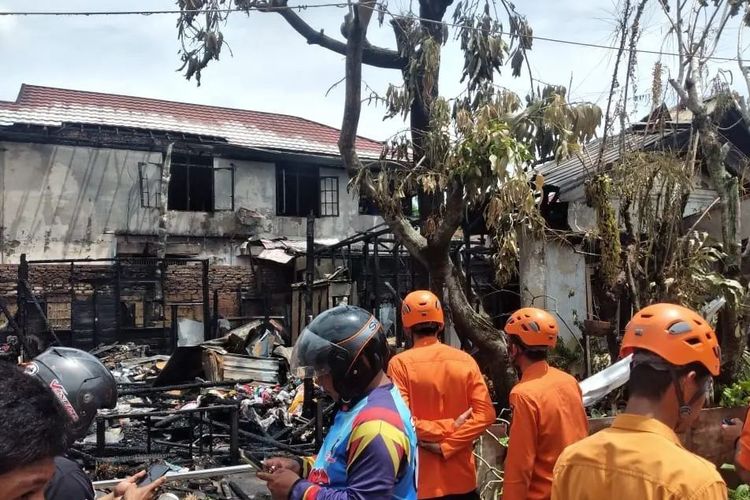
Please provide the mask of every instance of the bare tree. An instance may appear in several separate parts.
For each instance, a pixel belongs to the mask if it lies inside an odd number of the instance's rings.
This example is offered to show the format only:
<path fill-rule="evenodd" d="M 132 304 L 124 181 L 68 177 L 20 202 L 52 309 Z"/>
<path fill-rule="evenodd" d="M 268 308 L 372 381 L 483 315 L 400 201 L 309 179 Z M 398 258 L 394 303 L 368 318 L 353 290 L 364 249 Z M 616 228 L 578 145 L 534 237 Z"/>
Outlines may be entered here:
<path fill-rule="evenodd" d="M 688 111 L 693 126 L 686 151 L 669 150 L 647 153 L 627 153 L 621 145 L 620 163 L 607 173 L 600 169 L 590 183 L 593 204 L 596 208 L 602 253 L 601 274 L 607 284 L 606 292 L 612 300 L 603 302 L 612 307 L 626 292 L 636 308 L 655 301 L 674 300 L 698 308 L 717 296 L 723 296 L 728 300 L 718 319 L 723 359 L 722 378 L 730 382 L 735 376 L 746 342 L 747 319 L 741 314 L 747 297 L 747 282 L 741 274 L 740 189 L 738 177 L 727 170 L 726 161 L 730 144 L 721 134 L 717 124 L 728 105 L 735 105 L 744 112 L 744 127 L 750 126 L 744 100 L 727 88 L 707 88 L 711 61 L 728 26 L 738 15 L 746 2 L 739 0 L 658 0 L 653 8 L 661 14 L 668 29 L 666 37 L 677 47 L 677 64 L 667 81 L 677 96 L 677 114 Z M 683 228 L 683 219 L 688 199 L 696 184 L 695 163 L 698 155 L 707 172 L 712 186 L 717 193 L 721 217 L 721 246 L 717 246 L 691 228 Z M 641 0 L 636 8 L 631 1 L 625 2 L 620 15 L 621 41 L 618 62 L 626 46 L 626 31 L 630 29 L 629 59 L 625 86 L 620 89 L 621 101 L 617 111 L 624 132 L 629 85 L 640 32 L 640 19 L 647 1 Z M 664 101 L 662 74 L 670 68 L 660 59 L 654 66 L 651 109 L 654 113 Z M 747 81 L 750 71 L 742 63 L 741 38 L 738 38 L 738 61 Z M 616 198 L 621 202 L 618 222 L 610 198 Z M 615 69 L 610 100 L 614 98 L 619 72 Z M 660 127 L 657 120 L 649 125 L 651 132 L 657 132 Z M 624 251 L 618 246 L 621 238 L 626 242 Z M 608 115 L 605 121 L 610 124 L 615 117 Z M 604 243 L 615 240 L 615 246 Z M 617 313 L 609 306 L 613 317 Z M 744 23 L 750 18 L 746 12 Z"/>
<path fill-rule="evenodd" d="M 706 100 L 707 95 L 704 90 L 709 61 L 714 56 L 730 20 L 738 16 L 744 2 L 740 0 L 716 0 L 712 2 L 675 0 L 675 2 L 662 1 L 658 3 L 671 28 L 670 34 L 675 40 L 679 55 L 677 75 L 669 79 L 669 83 L 679 96 L 680 103 L 692 113 L 692 121 L 695 132 L 699 134 L 703 160 L 712 184 L 719 198 L 724 256 L 722 263 L 724 276 L 741 279 L 741 252 L 739 208 L 740 202 L 738 178 L 727 171 L 725 162 L 728 146 L 722 139 Z M 722 379 L 731 380 L 736 372 L 746 341 L 746 333 L 742 325 L 739 307 L 727 307 L 721 312 L 719 320 L 723 356 Z"/>
<path fill-rule="evenodd" d="M 275 12 L 309 42 L 346 55 L 346 97 L 339 146 L 343 162 L 352 177 L 352 185 L 362 195 L 373 200 L 395 237 L 429 272 L 432 289 L 447 302 L 457 334 L 479 348 L 484 360 L 483 367 L 494 383 L 497 399 L 504 401 L 514 375 L 507 362 L 506 341 L 470 291 L 460 265 L 451 257 L 451 241 L 470 212 L 483 213 L 494 242 L 497 282 L 502 283 L 515 273 L 519 256 L 518 232 L 540 233 L 545 227 L 537 206 L 544 180 L 530 181 L 528 168 L 537 158 L 564 157 L 577 150 L 579 143 L 591 138 L 601 119 L 601 111 L 591 104 L 568 104 L 563 87 L 550 87 L 530 91 L 525 107 L 518 96 L 496 85 L 494 80 L 508 61 L 515 76 L 520 75 L 532 43 L 532 29 L 509 1 L 460 1 L 453 10 L 454 33 L 465 55 L 461 76 L 467 89 L 452 102 L 440 96 L 438 86 L 441 50 L 451 33 L 444 19 L 453 0 L 419 0 L 419 14 L 392 15 L 384 4 L 366 0 L 351 5 L 341 29 L 345 42 L 330 37 L 306 24 L 283 0 L 256 1 L 180 0 L 179 35 L 184 44 L 182 55 L 187 78 L 197 77 L 210 61 L 218 58 L 225 39 L 220 30 L 228 14 L 220 10 L 232 5 L 242 9 Z M 362 64 L 401 70 L 402 81 L 389 87 L 384 97 L 369 96 L 386 104 L 388 117 L 403 116 L 409 119 L 410 131 L 389 140 L 380 161 L 365 165 L 357 155 L 355 139 L 362 109 Z M 381 27 L 388 15 L 397 49 L 374 47 L 365 37 L 376 12 Z M 415 226 L 403 212 L 401 198 L 418 195 L 421 222 Z M 504 32 L 497 10 L 503 11 L 509 32 Z"/>

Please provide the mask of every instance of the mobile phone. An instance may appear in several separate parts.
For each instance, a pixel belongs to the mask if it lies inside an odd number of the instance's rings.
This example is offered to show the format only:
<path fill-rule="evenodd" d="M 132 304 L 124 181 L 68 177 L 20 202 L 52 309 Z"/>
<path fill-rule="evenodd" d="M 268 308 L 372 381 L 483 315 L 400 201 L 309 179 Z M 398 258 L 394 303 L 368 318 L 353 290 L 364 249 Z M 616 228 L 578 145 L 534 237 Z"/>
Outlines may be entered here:
<path fill-rule="evenodd" d="M 149 468 L 146 476 L 137 483 L 139 487 L 145 486 L 155 481 L 164 475 L 171 470 L 168 466 L 162 463 L 158 463 L 153 465 Z"/>
<path fill-rule="evenodd" d="M 250 463 L 252 465 L 259 471 L 264 471 L 265 467 L 263 463 L 255 458 L 251 455 L 249 453 L 244 456 Z"/>

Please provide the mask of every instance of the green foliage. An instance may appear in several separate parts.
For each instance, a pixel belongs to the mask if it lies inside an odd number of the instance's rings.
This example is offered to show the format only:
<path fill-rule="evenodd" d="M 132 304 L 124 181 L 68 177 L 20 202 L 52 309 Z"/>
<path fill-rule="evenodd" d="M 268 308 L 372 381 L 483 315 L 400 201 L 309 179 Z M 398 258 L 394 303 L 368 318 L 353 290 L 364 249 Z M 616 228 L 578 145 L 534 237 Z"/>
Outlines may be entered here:
<path fill-rule="evenodd" d="M 558 342 L 554 349 L 549 353 L 548 360 L 551 365 L 561 370 L 571 373 L 574 367 L 581 365 L 583 361 L 583 353 L 576 343 L 576 348 L 568 348 L 563 341 L 558 341 Z"/>
<path fill-rule="evenodd" d="M 746 293 L 746 289 L 739 281 L 727 278 L 719 272 L 719 264 L 726 256 L 720 246 L 710 244 L 707 234 L 703 233 L 691 232 L 681 238 L 676 247 L 677 255 L 680 259 L 670 270 L 670 275 L 664 281 L 665 291 L 681 302 L 695 308 L 699 308 L 716 297 L 723 296 L 727 301 L 727 307 L 735 309 L 739 307 Z"/>
<path fill-rule="evenodd" d="M 750 403 L 750 380 L 741 380 L 723 388 L 720 402 L 720 406 L 729 408 L 744 407 Z"/>
<path fill-rule="evenodd" d="M 721 272 L 722 261 L 727 257 L 721 246 L 710 239 L 708 234 L 695 231 L 684 232 L 683 217 L 688 197 L 694 186 L 694 165 L 671 151 L 628 152 L 609 174 L 599 174 L 590 181 L 588 188 L 589 199 L 597 211 L 597 224 L 601 250 L 601 272 L 611 287 L 623 272 L 627 272 L 629 292 L 641 306 L 658 301 L 676 302 L 697 310 L 717 297 L 725 297 L 728 308 L 738 309 L 747 290 L 739 281 L 725 277 Z M 616 219 L 611 202 L 612 197 L 620 201 L 620 221 Z M 624 253 L 619 246 L 619 236 L 622 229 L 629 243 Z"/>
<path fill-rule="evenodd" d="M 592 418 L 605 418 L 610 416 L 607 412 L 597 408 L 593 408 L 589 410 L 590 416 Z"/>
<path fill-rule="evenodd" d="M 600 274 L 604 279 L 609 287 L 613 287 L 617 281 L 621 267 L 621 254 L 620 231 L 615 211 L 611 202 L 613 195 L 612 178 L 606 174 L 597 174 L 586 185 L 587 198 L 596 211 L 597 233 L 600 249 Z"/>
<path fill-rule="evenodd" d="M 728 500 L 750 500 L 750 486 L 745 484 L 741 484 L 735 490 L 729 489 L 728 492 Z"/>

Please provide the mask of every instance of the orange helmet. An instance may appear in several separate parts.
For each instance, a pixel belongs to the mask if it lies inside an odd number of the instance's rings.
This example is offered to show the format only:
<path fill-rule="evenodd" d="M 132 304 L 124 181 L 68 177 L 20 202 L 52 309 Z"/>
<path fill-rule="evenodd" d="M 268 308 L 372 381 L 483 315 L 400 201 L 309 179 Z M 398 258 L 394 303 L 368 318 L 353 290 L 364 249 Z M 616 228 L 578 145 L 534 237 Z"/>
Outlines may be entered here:
<path fill-rule="evenodd" d="M 444 314 L 439 299 L 432 292 L 425 290 L 418 290 L 409 293 L 403 301 L 402 306 L 402 321 L 404 328 L 411 328 L 417 324 L 426 323 L 437 323 L 440 327 L 444 326 Z"/>
<path fill-rule="evenodd" d="M 633 353 L 635 349 L 642 349 L 654 353 L 673 365 L 681 366 L 696 362 L 703 364 L 714 377 L 720 374 L 720 350 L 714 330 L 701 315 L 687 308 L 675 304 L 661 303 L 647 306 L 635 314 L 627 325 L 621 346 L 620 356 L 623 357 Z"/>
<path fill-rule="evenodd" d="M 513 313 L 507 321 L 504 330 L 506 334 L 517 336 L 525 346 L 533 348 L 551 348 L 555 346 L 559 330 L 555 319 L 551 314 L 544 310 L 537 308 L 529 307 L 520 309 Z"/>

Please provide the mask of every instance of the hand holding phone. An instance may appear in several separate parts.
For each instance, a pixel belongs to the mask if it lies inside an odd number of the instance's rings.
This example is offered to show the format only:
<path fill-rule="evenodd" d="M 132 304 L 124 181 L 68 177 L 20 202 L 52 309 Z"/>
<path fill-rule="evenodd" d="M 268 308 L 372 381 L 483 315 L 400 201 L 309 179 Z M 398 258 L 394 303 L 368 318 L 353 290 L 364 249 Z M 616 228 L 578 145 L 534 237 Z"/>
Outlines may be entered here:
<path fill-rule="evenodd" d="M 158 463 L 153 465 L 149 468 L 147 473 L 145 477 L 137 483 L 137 487 L 142 487 L 152 483 L 161 477 L 167 474 L 171 469 L 166 465 L 162 463 Z"/>

